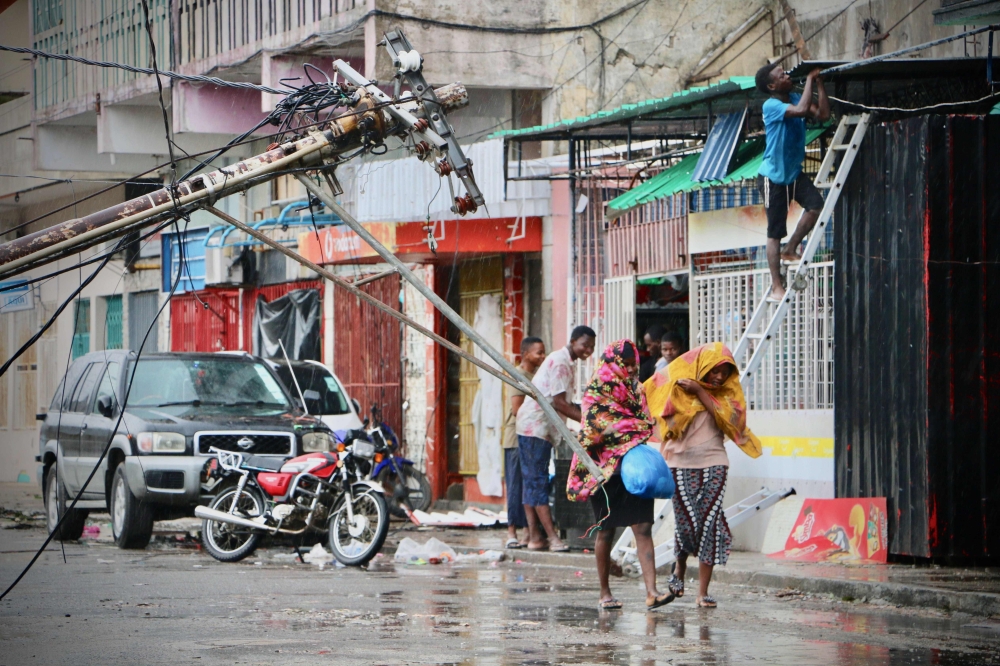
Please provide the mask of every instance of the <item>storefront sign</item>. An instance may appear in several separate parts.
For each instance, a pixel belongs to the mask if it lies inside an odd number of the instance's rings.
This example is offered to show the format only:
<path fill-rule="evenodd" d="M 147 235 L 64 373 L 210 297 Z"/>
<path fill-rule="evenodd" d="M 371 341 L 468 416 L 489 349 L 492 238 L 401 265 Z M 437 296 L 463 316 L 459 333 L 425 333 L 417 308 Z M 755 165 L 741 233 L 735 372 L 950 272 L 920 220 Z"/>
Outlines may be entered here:
<path fill-rule="evenodd" d="M 813 562 L 829 561 L 877 563 L 885 563 L 887 559 L 887 519 L 885 498 L 841 498 L 837 499 L 806 499 L 786 540 L 784 550 L 768 555 L 774 558 Z"/>
<path fill-rule="evenodd" d="M 16 311 L 33 309 L 34 305 L 33 290 L 25 279 L 0 282 L 0 313 L 6 313 Z"/>
<path fill-rule="evenodd" d="M 353 261 L 377 256 L 377 253 L 354 232 L 344 225 L 321 229 L 318 234 L 312 230 L 299 235 L 299 252 L 306 258 L 318 264 L 327 264 Z M 396 252 L 396 223 L 370 223 L 363 226 L 383 245 L 392 251 Z"/>

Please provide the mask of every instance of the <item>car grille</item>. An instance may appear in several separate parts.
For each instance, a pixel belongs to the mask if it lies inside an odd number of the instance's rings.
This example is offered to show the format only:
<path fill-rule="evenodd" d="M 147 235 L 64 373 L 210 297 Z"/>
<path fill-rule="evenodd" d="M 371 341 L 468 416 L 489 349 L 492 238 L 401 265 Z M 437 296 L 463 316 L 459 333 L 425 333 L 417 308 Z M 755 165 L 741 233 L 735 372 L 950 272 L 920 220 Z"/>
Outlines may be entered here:
<path fill-rule="evenodd" d="M 256 455 L 291 455 L 293 451 L 294 435 L 290 433 L 229 432 L 225 433 L 195 433 L 196 450 L 201 454 L 210 454 L 210 448 Z M 245 439 L 252 440 L 253 444 L 247 447 L 240 446 L 239 442 Z"/>

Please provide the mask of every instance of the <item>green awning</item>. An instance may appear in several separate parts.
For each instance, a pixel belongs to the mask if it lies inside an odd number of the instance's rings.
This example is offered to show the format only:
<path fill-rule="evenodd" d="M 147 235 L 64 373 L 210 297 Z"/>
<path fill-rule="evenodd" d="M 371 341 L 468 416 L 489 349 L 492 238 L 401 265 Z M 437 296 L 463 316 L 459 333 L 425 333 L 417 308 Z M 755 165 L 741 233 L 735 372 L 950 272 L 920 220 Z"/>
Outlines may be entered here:
<path fill-rule="evenodd" d="M 667 97 L 647 100 L 588 115 L 529 128 L 502 130 L 492 133 L 489 138 L 506 138 L 520 140 L 558 138 L 563 135 L 587 128 L 605 125 L 626 124 L 630 121 L 641 119 L 663 119 L 698 105 L 709 105 L 714 100 L 729 97 L 740 109 L 746 106 L 746 92 L 755 89 L 754 77 L 731 77 L 707 86 L 696 87 L 677 92 Z M 720 113 L 726 110 L 717 104 L 714 113 Z"/>
<path fill-rule="evenodd" d="M 716 181 L 694 182 L 691 177 L 700 156 L 700 152 L 685 157 L 674 166 L 658 174 L 649 180 L 631 189 L 608 203 L 606 216 L 609 220 L 614 219 L 634 208 L 650 202 L 676 194 L 753 179 L 757 177 L 759 168 L 762 162 L 765 145 L 762 136 L 743 141 L 737 150 L 735 161 L 736 166 L 725 178 Z M 807 145 L 823 134 L 828 127 L 807 130 L 806 139 Z"/>

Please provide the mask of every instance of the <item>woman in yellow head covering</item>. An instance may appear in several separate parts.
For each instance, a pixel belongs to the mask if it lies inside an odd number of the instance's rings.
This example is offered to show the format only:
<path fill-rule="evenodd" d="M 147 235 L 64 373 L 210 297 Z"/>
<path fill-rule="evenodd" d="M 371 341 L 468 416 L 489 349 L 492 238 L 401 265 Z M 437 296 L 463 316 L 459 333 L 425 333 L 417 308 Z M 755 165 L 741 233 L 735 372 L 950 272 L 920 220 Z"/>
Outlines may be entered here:
<path fill-rule="evenodd" d="M 732 537 L 724 515 L 722 504 L 728 473 L 729 460 L 723 442 L 728 437 L 754 459 L 761 455 L 761 443 L 746 426 L 746 404 L 733 355 L 722 343 L 711 343 L 686 352 L 644 383 L 648 405 L 658 424 L 662 442 L 661 451 L 673 473 L 677 489 L 673 499 L 676 528 L 675 550 L 677 565 L 668 587 L 677 596 L 683 596 L 687 557 L 691 553 L 699 558 L 699 595 L 695 602 L 699 607 L 714 608 L 718 604 L 707 592 L 714 566 L 727 563 Z"/>

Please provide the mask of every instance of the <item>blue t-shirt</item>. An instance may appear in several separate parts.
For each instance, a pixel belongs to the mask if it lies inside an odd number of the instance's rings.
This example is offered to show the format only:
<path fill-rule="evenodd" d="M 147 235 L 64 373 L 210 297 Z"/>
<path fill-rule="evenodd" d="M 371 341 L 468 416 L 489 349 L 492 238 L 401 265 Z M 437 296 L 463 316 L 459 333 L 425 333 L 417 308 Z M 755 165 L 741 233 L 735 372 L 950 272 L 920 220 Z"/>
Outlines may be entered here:
<path fill-rule="evenodd" d="M 798 103 L 802 96 L 797 93 L 790 93 L 791 104 L 787 104 L 776 98 L 771 98 L 764 102 L 762 111 L 766 134 L 766 146 L 762 163 L 758 174 L 768 178 L 773 182 L 780 185 L 788 185 L 794 182 L 801 172 L 805 154 L 805 123 L 803 118 L 786 118 L 785 113 L 787 108 Z"/>

